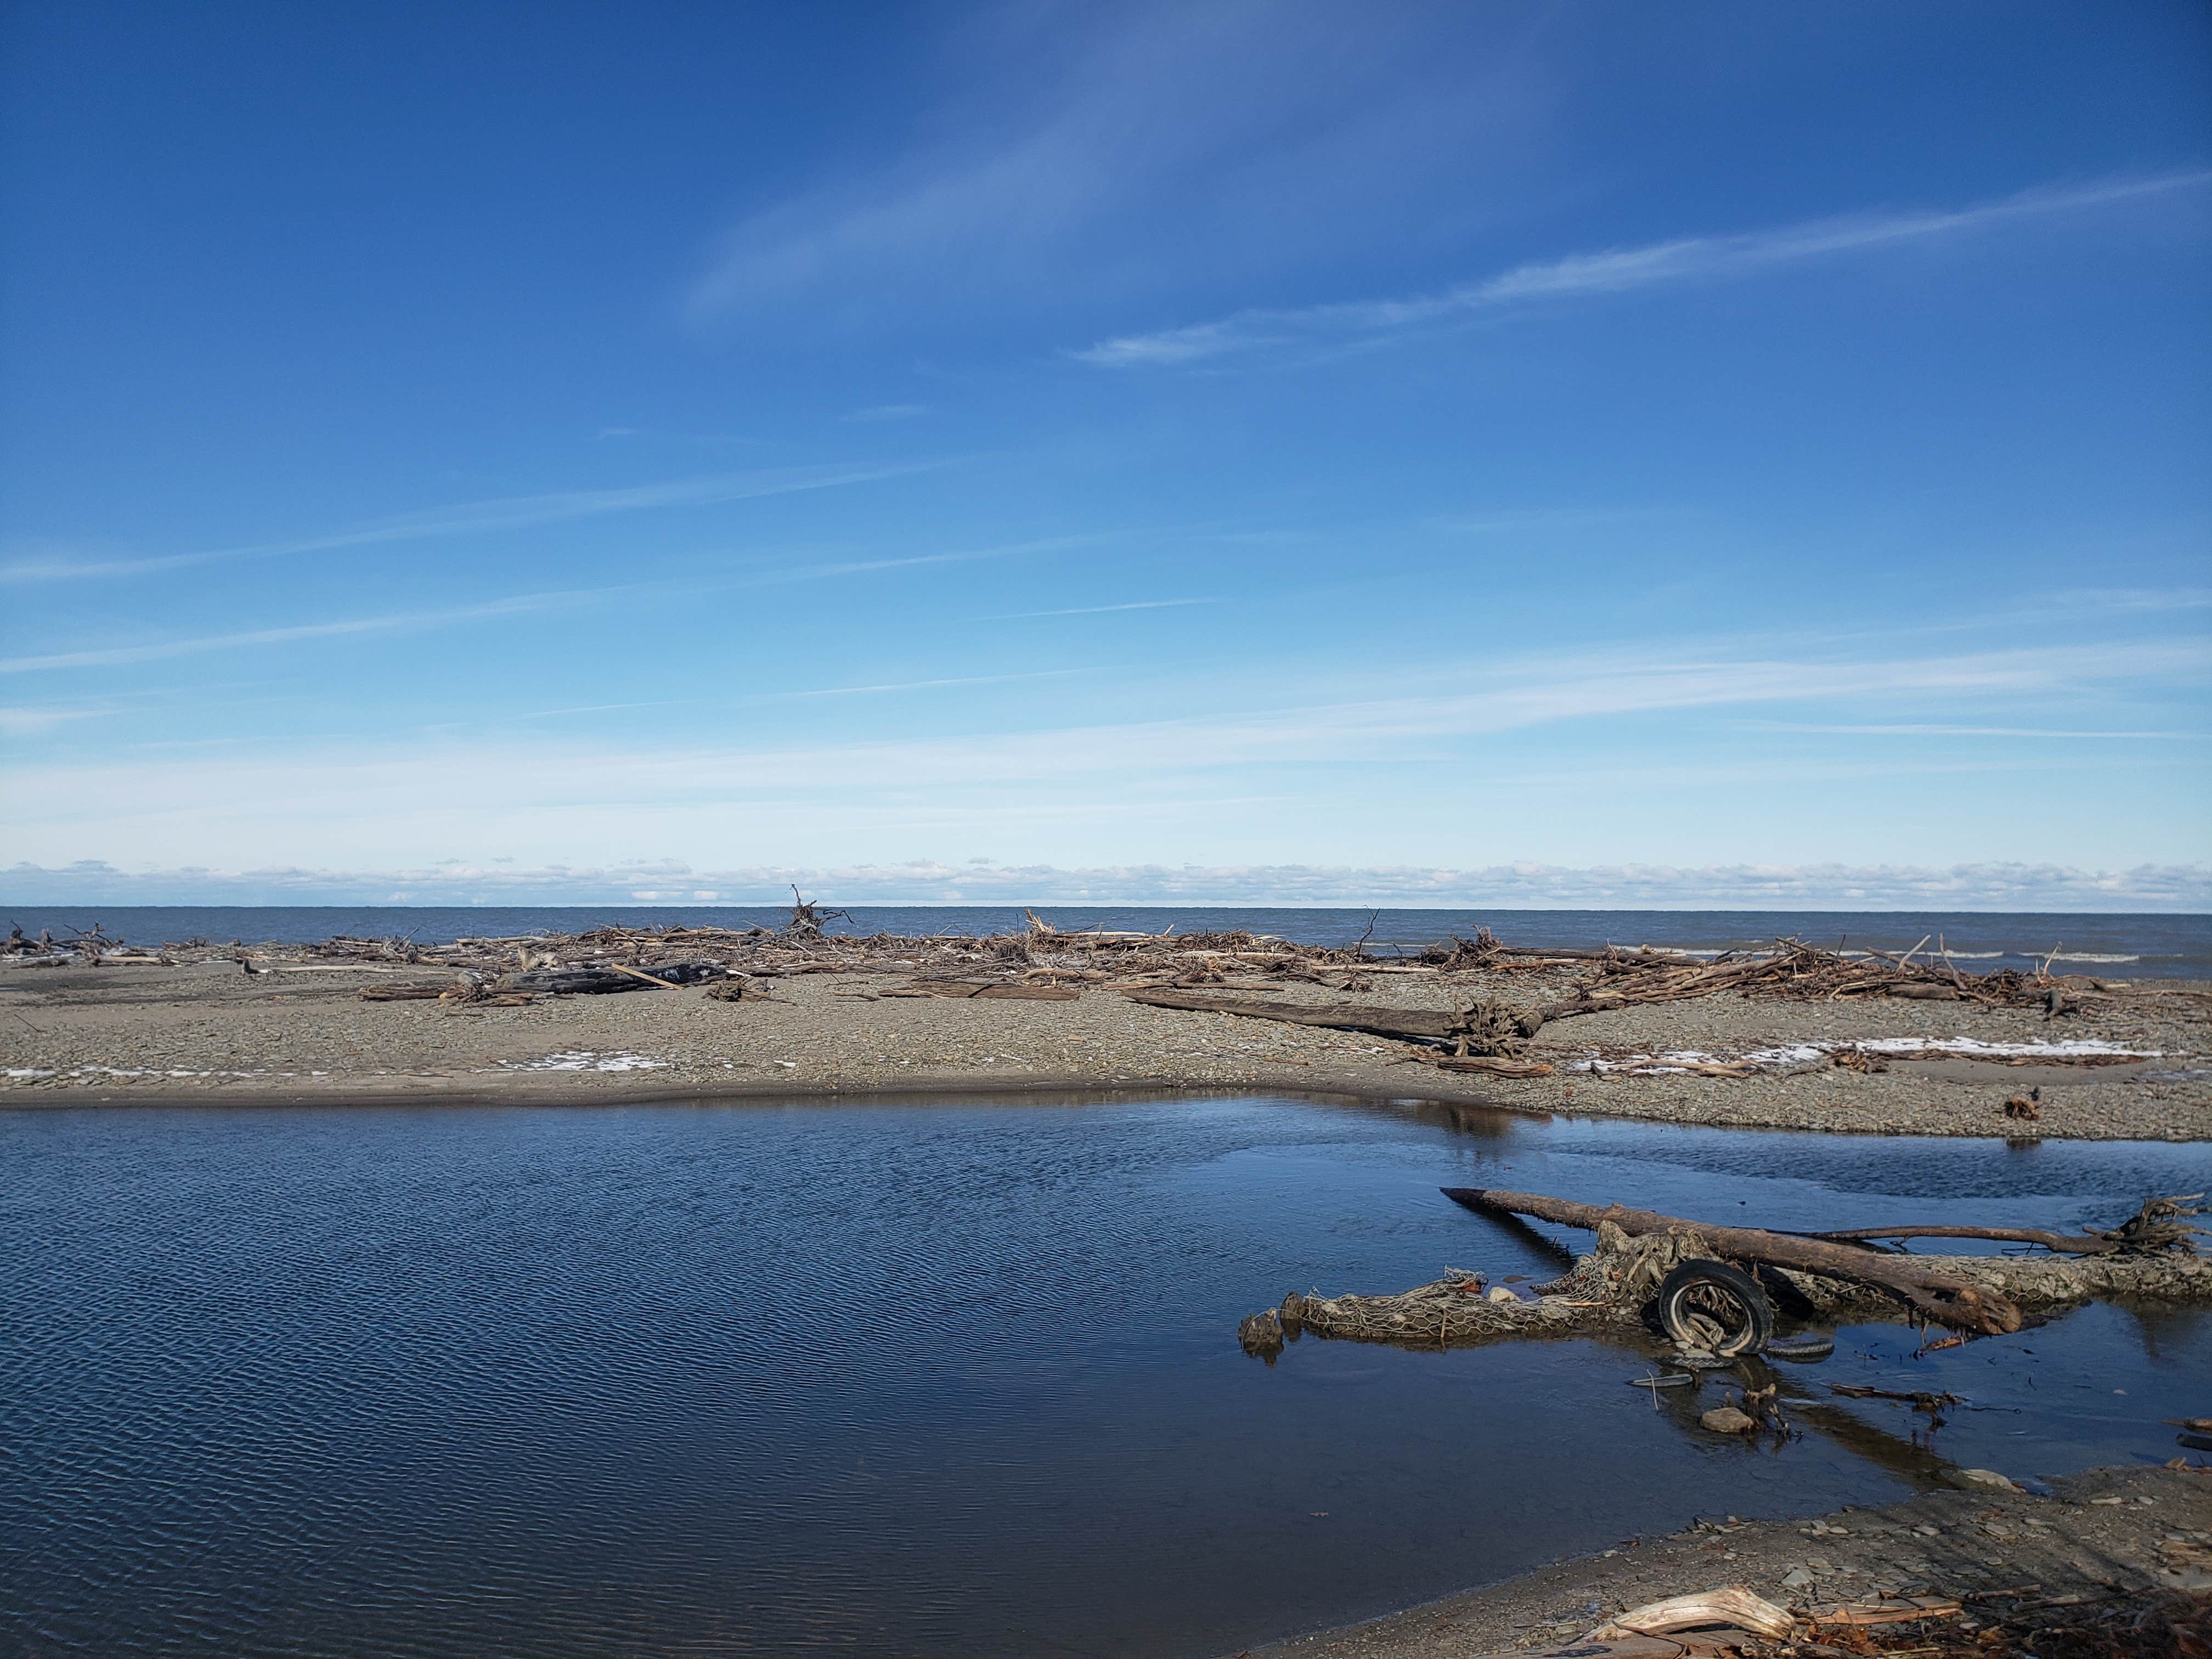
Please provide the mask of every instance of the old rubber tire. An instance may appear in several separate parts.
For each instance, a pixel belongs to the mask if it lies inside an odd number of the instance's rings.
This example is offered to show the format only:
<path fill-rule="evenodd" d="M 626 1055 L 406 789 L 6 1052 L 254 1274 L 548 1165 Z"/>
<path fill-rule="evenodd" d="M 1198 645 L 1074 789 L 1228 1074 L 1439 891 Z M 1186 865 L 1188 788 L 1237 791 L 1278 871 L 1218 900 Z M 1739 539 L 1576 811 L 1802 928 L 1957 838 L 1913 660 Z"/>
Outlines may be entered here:
<path fill-rule="evenodd" d="M 1727 1358 L 1759 1352 L 1773 1333 L 1773 1310 L 1764 1291 L 1751 1275 L 1727 1262 L 1698 1260 L 1681 1262 L 1662 1280 L 1656 1296 L 1657 1316 L 1666 1334 L 1681 1346 L 1705 1349 Z M 1698 1315 L 1723 1329 L 1723 1338 L 1716 1343 L 1693 1328 L 1692 1317 Z"/>

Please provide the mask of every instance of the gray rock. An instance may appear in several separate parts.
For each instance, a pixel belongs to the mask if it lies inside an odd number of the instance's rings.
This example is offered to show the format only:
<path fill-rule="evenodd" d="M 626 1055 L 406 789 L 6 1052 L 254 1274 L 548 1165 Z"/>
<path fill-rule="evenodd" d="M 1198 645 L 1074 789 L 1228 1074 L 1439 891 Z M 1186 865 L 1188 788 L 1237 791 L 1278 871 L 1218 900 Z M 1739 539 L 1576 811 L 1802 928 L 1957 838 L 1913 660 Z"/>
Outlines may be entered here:
<path fill-rule="evenodd" d="M 1960 1469 L 1948 1472 L 1946 1477 L 1948 1483 L 1965 1489 L 1995 1488 L 2009 1492 L 2017 1492 L 2021 1490 L 2010 1479 L 1996 1471 L 1985 1469 Z"/>

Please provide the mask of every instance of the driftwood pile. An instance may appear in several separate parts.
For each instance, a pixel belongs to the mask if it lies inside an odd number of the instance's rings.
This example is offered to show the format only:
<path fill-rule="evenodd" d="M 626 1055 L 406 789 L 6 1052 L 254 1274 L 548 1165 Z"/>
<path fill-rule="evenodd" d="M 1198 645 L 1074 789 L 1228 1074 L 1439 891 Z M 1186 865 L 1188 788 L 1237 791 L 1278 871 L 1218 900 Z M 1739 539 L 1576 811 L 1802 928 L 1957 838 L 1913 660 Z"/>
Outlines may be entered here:
<path fill-rule="evenodd" d="M 207 945 L 204 939 L 158 951 L 131 946 L 121 938 L 107 935 L 97 921 L 89 930 L 64 927 L 63 939 L 56 939 L 52 930 L 42 929 L 34 939 L 27 936 L 20 926 L 11 926 L 4 939 L 0 939 L 0 960 L 21 966 L 81 964 L 118 966 L 128 965 L 175 966 L 172 951 Z"/>
<path fill-rule="evenodd" d="M 1723 954 L 1711 960 L 1650 950 L 1560 951 L 1504 945 L 1486 927 L 1474 939 L 1431 949 L 1411 963 L 1368 964 L 1346 978 L 1426 970 L 1436 975 L 1578 972 L 1579 980 L 1565 994 L 1524 1006 L 1478 996 L 1444 1011 L 1380 1007 L 1326 1006 L 1176 993 L 1204 980 L 1176 978 L 1174 989 L 1127 988 L 1132 999 L 1156 1006 L 1368 1033 L 1419 1045 L 1409 1055 L 1445 1069 L 1520 1077 L 1549 1076 L 1551 1066 L 1525 1058 L 1526 1045 L 1548 1024 L 1580 1015 L 1727 994 L 1822 1000 L 1883 995 L 1917 1000 L 1961 1001 L 1981 1006 L 2040 1007 L 2048 1017 L 2080 1012 L 2092 1000 L 2121 994 L 2098 980 L 2069 976 L 2006 969 L 1986 975 L 1967 975 L 1942 954 L 1926 963 L 1913 960 L 1927 941 L 1900 955 L 1869 951 L 1847 955 L 1786 938 L 1765 951 Z M 1852 1049 L 1820 1060 L 1853 1069 L 1881 1069 L 1885 1062 Z M 1750 1075 L 1753 1067 L 1692 1060 L 1675 1068 L 1731 1076 Z M 1269 969 L 1280 978 L 1292 977 L 1277 958 Z M 1320 973 L 1297 975 L 1328 982 Z"/>
<path fill-rule="evenodd" d="M 1489 1285 L 1480 1273 L 1451 1268 L 1437 1281 L 1389 1296 L 1293 1294 L 1239 1326 L 1245 1351 L 1270 1358 L 1303 1334 L 1425 1348 L 1639 1327 L 1647 1301 L 1665 1276 L 1685 1261 L 1727 1261 L 1753 1268 L 1794 1305 L 1816 1316 L 1888 1318 L 1939 1324 L 1972 1336 L 2017 1332 L 2032 1315 L 2068 1309 L 2097 1297 L 2122 1295 L 2184 1302 L 2212 1302 L 2212 1261 L 2197 1253 L 2198 1195 L 2148 1198 L 2135 1216 L 2111 1229 L 2071 1234 L 1936 1224 L 1809 1235 L 1702 1222 L 1618 1206 L 1600 1206 L 1500 1189 L 1445 1188 L 1446 1196 L 1479 1212 L 1507 1220 L 1524 1216 L 1595 1231 L 1597 1246 L 1554 1281 L 1531 1288 Z M 1926 1257 L 1885 1249 L 1871 1241 L 1913 1237 L 1966 1237 L 2040 1246 L 2051 1255 Z"/>
<path fill-rule="evenodd" d="M 1829 951 L 1794 939 L 1711 959 L 1652 949 L 1564 949 L 1506 945 L 1488 931 L 1385 959 L 1366 938 L 1345 946 L 1318 946 L 1243 931 L 1191 933 L 1060 929 L 1031 912 L 1023 930 L 1002 934 L 866 935 L 832 931 L 852 918 L 795 892 L 781 927 L 602 927 L 575 933 L 473 937 L 441 944 L 340 935 L 294 953 L 308 966 L 442 969 L 445 980 L 366 988 L 368 1000 L 478 1003 L 713 984 L 724 1001 L 766 1000 L 770 981 L 805 974 L 860 974 L 906 982 L 864 995 L 1066 1000 L 1093 988 L 1152 1006 L 1368 1034 L 1401 1045 L 1400 1057 L 1447 1070 L 1515 1078 L 1547 1077 L 1554 1066 L 1527 1052 L 1546 1026 L 1583 1014 L 1717 995 L 1833 1000 L 1883 996 L 2039 1009 L 2052 1018 L 2132 992 L 2092 978 L 2036 972 L 1965 973 L 1943 953 Z M 173 965 L 212 949 L 251 975 L 267 970 L 273 948 L 211 947 L 203 939 L 133 953 L 96 927 L 64 939 L 12 934 L 0 957 L 18 963 Z M 1698 1054 L 1591 1059 L 1590 1073 L 1660 1069 L 1730 1078 L 1772 1073 L 1771 1056 L 1730 1061 Z M 1431 1005 L 1443 989 L 1449 1006 L 1393 1007 L 1390 999 L 1291 1001 L 1250 994 L 1296 985 L 1359 995 L 1417 985 Z M 1781 1069 L 1884 1069 L 1887 1059 L 1846 1046 Z M 2130 1060 L 2132 1054 L 2092 1054 L 2081 1062 Z"/>
<path fill-rule="evenodd" d="M 305 948 L 311 957 L 326 961 L 444 967 L 481 973 L 649 965 L 651 960 L 702 960 L 760 978 L 814 973 L 910 974 L 921 979 L 965 979 L 1001 983 L 1037 981 L 1109 986 L 1218 985 L 1254 975 L 1325 982 L 1367 960 L 1355 950 L 1306 945 L 1247 933 L 1184 934 L 1093 931 L 1062 933 L 1034 916 L 1026 930 L 1012 934 L 860 935 L 827 933 L 828 924 L 847 917 L 801 899 L 782 927 L 640 927 L 611 925 L 577 933 L 472 937 L 436 945 L 342 936 Z M 1373 971 L 1389 972 L 1395 964 L 1369 964 Z"/>
<path fill-rule="evenodd" d="M 2212 1652 L 2212 1603 L 2201 1595 L 2111 1591 L 2102 1595 L 2045 1595 L 2031 1588 L 1972 1595 L 1971 1619 L 1963 1608 L 1923 1617 L 1919 1621 L 1860 1618 L 1813 1622 L 1812 1635 L 1832 1647 L 1840 1636 L 1854 1639 L 1853 1646 L 1842 1651 L 1869 1656 L 1893 1655 L 1923 1659 L 2198 1659 Z M 1809 1642 L 1790 1645 L 1747 1644 L 1740 1650 L 1747 1659 L 1814 1650 Z M 1690 1659 L 1687 1647 L 1678 1659 Z"/>
<path fill-rule="evenodd" d="M 1293 981 L 1341 989 L 1371 975 L 1437 973 L 1431 965 L 1374 962 L 1362 948 L 1309 945 L 1249 933 L 1154 933 L 1099 929 L 1062 932 L 1032 914 L 1024 931 L 1008 934 L 864 935 L 827 931 L 847 913 L 826 909 L 797 896 L 782 927 L 640 927 L 611 925 L 577 933 L 472 937 L 440 945 L 342 936 L 303 949 L 319 962 L 444 969 L 507 993 L 534 994 L 603 994 L 650 988 L 638 974 L 685 985 L 722 977 L 753 984 L 812 973 L 903 976 L 908 984 L 880 995 L 1041 1000 L 1070 1000 L 1088 986 L 1116 992 Z M 725 1000 L 759 1000 L 764 994 L 716 990 Z M 363 994 L 390 1000 L 397 990 Z"/>
<path fill-rule="evenodd" d="M 2022 1323 L 2021 1311 L 2005 1297 L 1955 1277 L 1927 1269 L 1917 1257 L 1867 1249 L 1865 1245 L 1746 1227 L 1713 1225 L 1621 1206 L 1599 1206 L 1500 1189 L 1446 1188 L 1446 1196 L 1479 1212 L 1525 1216 L 1593 1231 L 1610 1226 L 1628 1239 L 1655 1234 L 1699 1240 L 1701 1256 L 1796 1271 L 1885 1291 L 1925 1319 L 1983 1335 L 2016 1332 Z M 1971 1236 L 1972 1229 L 1952 1229 L 1949 1237 Z"/>
<path fill-rule="evenodd" d="M 1966 974 L 1943 955 L 1916 962 L 1927 940 L 1899 956 L 1870 949 L 1846 955 L 1790 938 L 1755 953 L 1728 953 L 1707 962 L 1653 959 L 1653 953 L 1609 953 L 1592 961 L 1592 981 L 1579 1000 L 1626 1006 L 1726 993 L 1758 991 L 1796 999 L 1827 1000 L 1875 995 L 1926 1000 L 1966 1001 L 1986 1006 L 2040 1006 L 2055 1014 L 2079 1006 L 2083 995 L 2109 994 L 2098 981 L 2004 969 L 1984 975 Z"/>

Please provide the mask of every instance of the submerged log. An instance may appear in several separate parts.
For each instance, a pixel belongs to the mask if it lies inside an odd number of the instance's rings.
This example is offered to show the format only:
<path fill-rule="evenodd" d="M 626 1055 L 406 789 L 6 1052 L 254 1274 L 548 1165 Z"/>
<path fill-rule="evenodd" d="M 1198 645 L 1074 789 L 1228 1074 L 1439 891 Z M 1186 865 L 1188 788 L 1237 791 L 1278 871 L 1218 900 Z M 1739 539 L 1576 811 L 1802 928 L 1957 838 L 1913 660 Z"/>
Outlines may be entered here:
<path fill-rule="evenodd" d="M 2002 1295 L 1923 1268 L 1911 1257 L 1884 1254 L 1843 1243 L 1755 1229 L 1712 1224 L 1615 1205 L 1603 1207 L 1540 1195 L 1497 1189 L 1446 1188 L 1445 1195 L 1474 1211 L 1527 1216 L 1593 1231 L 1608 1221 L 1629 1237 L 1669 1232 L 1696 1232 L 1727 1258 L 1786 1268 L 1871 1286 L 1896 1297 L 1931 1320 L 1957 1328 L 1989 1335 L 2018 1331 L 2023 1323 L 2021 1310 Z"/>

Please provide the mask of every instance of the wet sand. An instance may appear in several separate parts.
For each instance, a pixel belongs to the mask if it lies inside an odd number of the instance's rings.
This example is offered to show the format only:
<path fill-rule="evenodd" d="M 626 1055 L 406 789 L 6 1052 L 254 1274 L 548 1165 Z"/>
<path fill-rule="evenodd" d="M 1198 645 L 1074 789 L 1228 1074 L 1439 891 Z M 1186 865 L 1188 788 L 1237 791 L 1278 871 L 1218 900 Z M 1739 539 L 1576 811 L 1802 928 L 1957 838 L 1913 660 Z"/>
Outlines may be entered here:
<path fill-rule="evenodd" d="M 362 987 L 449 980 L 438 971 L 276 963 L 249 977 L 230 963 L 169 966 L 0 967 L 0 1052 L 10 1105 L 425 1099 L 590 1103 L 643 1099 L 1115 1091 L 1293 1092 L 1723 1125 L 1890 1133 L 2191 1139 L 2212 1138 L 2212 1003 L 2183 995 L 2136 995 L 2054 1021 L 2034 1011 L 1879 999 L 1830 1003 L 1713 997 L 1553 1021 L 1530 1048 L 1558 1073 L 1527 1080 L 1448 1073 L 1409 1059 L 1407 1046 L 1376 1036 L 1140 1005 L 1096 985 L 1068 1001 L 895 997 L 908 981 L 869 973 L 813 974 L 775 980 L 769 1001 L 717 1002 L 698 988 L 544 999 L 527 1006 L 360 1000 Z M 1954 1057 L 1892 1058 L 1878 1073 L 1832 1067 L 1744 1078 L 1634 1074 L 1633 1056 L 1692 1050 L 1722 1059 L 1796 1044 L 1912 1039 L 2019 1045 L 2104 1043 L 2144 1055 L 2124 1064 L 2049 1064 Z M 1437 983 L 1378 975 L 1373 993 L 1340 993 L 1303 983 L 1228 992 L 1333 1006 L 1439 1007 L 1477 994 L 1527 998 L 1527 981 Z M 2005 1117 L 2003 1102 L 2032 1088 L 2042 1092 L 2033 1125 Z"/>

